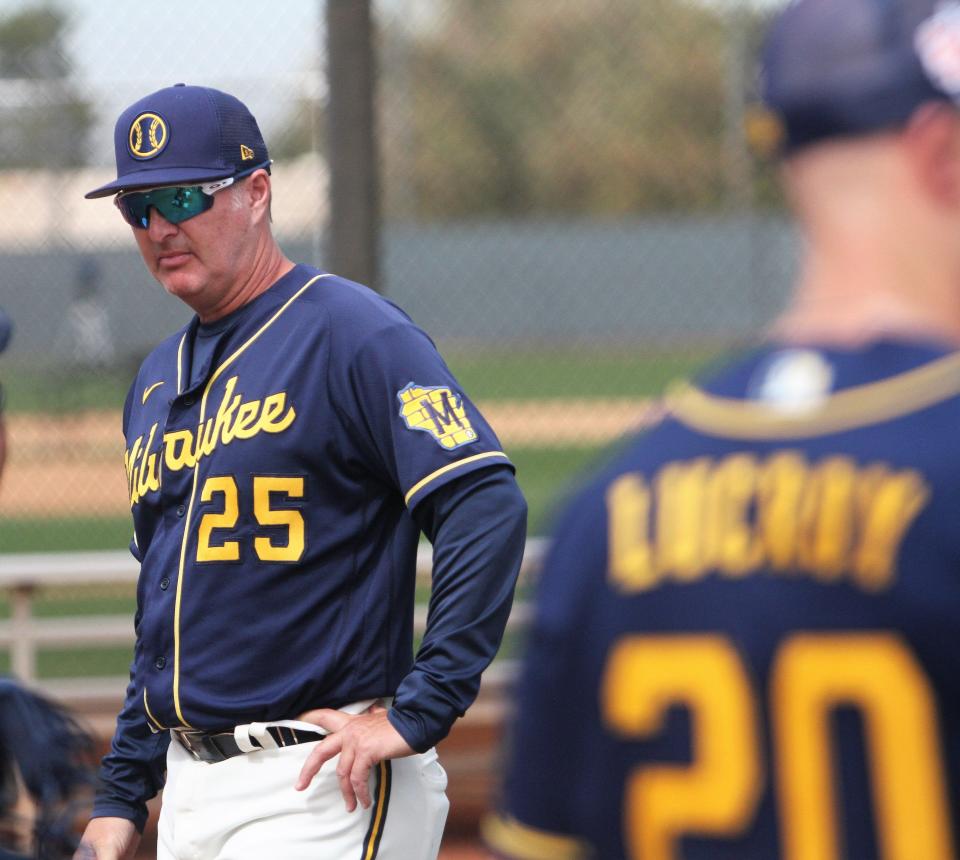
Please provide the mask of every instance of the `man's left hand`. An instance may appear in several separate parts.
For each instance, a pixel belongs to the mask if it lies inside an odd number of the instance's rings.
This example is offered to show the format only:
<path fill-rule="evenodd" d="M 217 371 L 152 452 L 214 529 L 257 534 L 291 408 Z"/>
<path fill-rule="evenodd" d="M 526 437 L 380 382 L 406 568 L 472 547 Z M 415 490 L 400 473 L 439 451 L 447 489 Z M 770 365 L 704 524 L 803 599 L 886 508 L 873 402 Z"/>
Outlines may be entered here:
<path fill-rule="evenodd" d="M 387 709 L 375 704 L 365 714 L 353 715 L 330 709 L 320 709 L 309 711 L 299 716 L 299 720 L 316 724 L 329 732 L 310 754 L 302 768 L 295 786 L 300 792 L 307 788 L 324 763 L 338 755 L 337 776 L 347 811 L 352 813 L 359 803 L 363 808 L 369 808 L 372 802 L 369 789 L 369 777 L 372 767 L 382 760 L 414 755 L 415 751 L 406 743 L 387 718 Z"/>

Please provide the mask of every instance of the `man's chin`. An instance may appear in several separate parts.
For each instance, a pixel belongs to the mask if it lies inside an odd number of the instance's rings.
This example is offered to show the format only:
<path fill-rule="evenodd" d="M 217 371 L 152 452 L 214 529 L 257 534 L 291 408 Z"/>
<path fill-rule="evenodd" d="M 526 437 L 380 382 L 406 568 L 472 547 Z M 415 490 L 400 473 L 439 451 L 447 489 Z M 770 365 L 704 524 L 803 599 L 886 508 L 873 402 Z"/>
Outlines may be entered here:
<path fill-rule="evenodd" d="M 181 271 L 167 272 L 162 272 L 157 273 L 157 278 L 168 293 L 191 305 L 191 299 L 204 289 L 202 281 L 194 275 Z"/>

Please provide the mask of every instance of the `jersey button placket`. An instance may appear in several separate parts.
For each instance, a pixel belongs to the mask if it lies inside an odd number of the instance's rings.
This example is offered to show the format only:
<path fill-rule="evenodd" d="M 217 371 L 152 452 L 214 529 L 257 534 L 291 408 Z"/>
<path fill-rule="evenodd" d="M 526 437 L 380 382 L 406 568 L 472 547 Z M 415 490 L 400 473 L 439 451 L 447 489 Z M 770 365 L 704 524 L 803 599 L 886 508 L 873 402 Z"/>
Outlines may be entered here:
<path fill-rule="evenodd" d="M 159 588 L 164 591 L 166 591 L 170 584 L 170 579 L 167 577 L 165 577 L 160 580 L 159 584 Z"/>
<path fill-rule="evenodd" d="M 157 670 L 161 670 L 165 668 L 166 664 L 166 658 L 163 656 L 158 656 L 154 662 L 155 667 Z"/>

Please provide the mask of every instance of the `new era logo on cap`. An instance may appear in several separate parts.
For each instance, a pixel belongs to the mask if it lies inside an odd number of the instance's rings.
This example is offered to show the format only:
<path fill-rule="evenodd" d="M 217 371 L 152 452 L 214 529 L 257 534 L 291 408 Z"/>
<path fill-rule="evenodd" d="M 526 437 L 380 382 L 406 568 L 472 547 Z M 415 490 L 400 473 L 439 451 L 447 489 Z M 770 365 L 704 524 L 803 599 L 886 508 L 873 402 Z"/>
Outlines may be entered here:
<path fill-rule="evenodd" d="M 261 167 L 269 170 L 270 161 L 263 138 L 255 119 L 246 106 L 234 96 L 212 88 L 179 84 L 148 95 L 126 109 L 117 121 L 115 132 L 116 179 L 86 194 L 87 198 L 101 197 L 132 190 L 162 186 L 200 184 L 249 173 Z"/>

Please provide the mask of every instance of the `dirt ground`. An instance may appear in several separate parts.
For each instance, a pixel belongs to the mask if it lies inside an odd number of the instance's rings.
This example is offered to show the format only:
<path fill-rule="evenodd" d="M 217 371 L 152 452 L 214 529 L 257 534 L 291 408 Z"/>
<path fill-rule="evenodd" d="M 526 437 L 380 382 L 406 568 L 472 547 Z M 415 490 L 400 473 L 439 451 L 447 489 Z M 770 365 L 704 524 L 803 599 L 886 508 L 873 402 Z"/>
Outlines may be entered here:
<path fill-rule="evenodd" d="M 98 411 L 61 416 L 15 415 L 7 417 L 10 453 L 0 492 L 0 516 L 16 517 L 74 515 L 83 510 L 97 516 L 123 515 L 129 510 L 122 459 L 123 447 L 120 412 Z M 660 409 L 654 401 L 638 399 L 499 401 L 480 406 L 506 448 L 526 446 L 547 447 L 603 444 L 632 429 L 639 428 L 656 419 Z"/>

